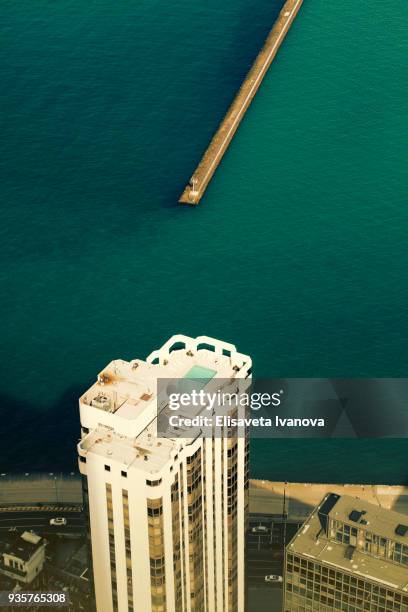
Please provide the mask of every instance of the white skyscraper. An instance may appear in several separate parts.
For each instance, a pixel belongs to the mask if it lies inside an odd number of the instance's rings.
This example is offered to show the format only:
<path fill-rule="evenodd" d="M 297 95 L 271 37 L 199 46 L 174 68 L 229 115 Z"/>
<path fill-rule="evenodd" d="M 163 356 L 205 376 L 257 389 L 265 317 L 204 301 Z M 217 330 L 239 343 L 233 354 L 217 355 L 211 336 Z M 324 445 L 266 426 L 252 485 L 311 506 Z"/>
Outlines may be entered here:
<path fill-rule="evenodd" d="M 248 441 L 246 437 L 199 437 L 195 439 L 157 437 L 157 379 L 205 379 L 204 384 L 216 388 L 218 380 L 250 379 L 251 359 L 237 352 L 234 346 L 205 337 L 174 336 L 160 349 L 152 353 L 146 360 L 112 361 L 99 375 L 96 383 L 80 398 L 81 440 L 78 445 L 80 471 L 84 478 L 84 495 L 89 517 L 97 612 L 243 612 L 245 592 L 244 559 L 248 501 Z"/>

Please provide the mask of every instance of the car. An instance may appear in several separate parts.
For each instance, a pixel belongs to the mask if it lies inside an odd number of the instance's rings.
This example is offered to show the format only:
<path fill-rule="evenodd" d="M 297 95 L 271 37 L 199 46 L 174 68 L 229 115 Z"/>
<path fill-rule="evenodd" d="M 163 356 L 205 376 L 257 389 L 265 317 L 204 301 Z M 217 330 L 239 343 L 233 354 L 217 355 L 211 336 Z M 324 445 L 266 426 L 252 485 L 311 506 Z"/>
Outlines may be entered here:
<path fill-rule="evenodd" d="M 265 582 L 269 583 L 273 582 L 274 583 L 279 583 L 283 582 L 283 577 L 278 575 L 266 575 L 264 579 Z"/>
<path fill-rule="evenodd" d="M 50 525 L 55 526 L 66 526 L 67 524 L 67 519 L 63 517 L 57 517 L 50 519 Z"/>
<path fill-rule="evenodd" d="M 263 533 L 268 533 L 268 531 L 269 531 L 267 527 L 263 525 L 260 525 L 253 527 L 251 530 L 252 533 L 258 533 L 262 534 Z"/>

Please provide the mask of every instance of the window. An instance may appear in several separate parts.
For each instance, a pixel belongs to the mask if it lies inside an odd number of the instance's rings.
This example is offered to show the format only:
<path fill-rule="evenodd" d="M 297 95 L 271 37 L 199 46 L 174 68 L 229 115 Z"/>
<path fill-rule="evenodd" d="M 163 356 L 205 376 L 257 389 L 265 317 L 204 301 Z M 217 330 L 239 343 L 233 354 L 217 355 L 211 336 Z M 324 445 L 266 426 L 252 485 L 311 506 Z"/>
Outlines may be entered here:
<path fill-rule="evenodd" d="M 146 479 L 146 484 L 149 486 L 157 486 L 161 484 L 162 480 L 163 479 L 158 479 L 160 480 L 153 480 L 155 481 L 147 480 Z"/>
<path fill-rule="evenodd" d="M 111 469 L 109 465 L 105 465 L 104 467 L 106 471 L 111 471 Z"/>
<path fill-rule="evenodd" d="M 122 470 L 121 472 L 121 476 L 127 478 L 127 472 Z"/>

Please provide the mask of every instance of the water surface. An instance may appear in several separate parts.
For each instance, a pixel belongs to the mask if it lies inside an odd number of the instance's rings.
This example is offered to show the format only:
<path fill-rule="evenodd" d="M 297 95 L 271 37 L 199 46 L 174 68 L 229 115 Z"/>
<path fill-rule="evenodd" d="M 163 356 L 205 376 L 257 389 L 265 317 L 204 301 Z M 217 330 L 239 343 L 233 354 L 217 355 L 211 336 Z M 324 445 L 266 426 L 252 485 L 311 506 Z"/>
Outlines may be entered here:
<path fill-rule="evenodd" d="M 2 393 L 3 427 L 2 470 L 71 469 L 75 464 L 75 442 L 79 431 L 77 398 L 110 359 L 144 357 L 175 333 L 204 334 L 225 339 L 252 356 L 257 376 L 406 376 L 408 323 L 406 167 L 404 153 L 407 147 L 405 77 L 407 3 L 397 0 L 390 11 L 381 0 L 365 3 L 307 0 L 199 207 L 194 209 L 179 207 L 176 201 L 275 19 L 280 0 L 230 0 L 193 3 L 186 0 L 122 2 L 109 0 L 3 1 L 0 10 L 1 139 L 0 144 L 1 249 Z M 275 442 L 268 445 L 256 440 L 251 451 L 253 476 L 287 480 L 406 482 L 407 442 Z"/>

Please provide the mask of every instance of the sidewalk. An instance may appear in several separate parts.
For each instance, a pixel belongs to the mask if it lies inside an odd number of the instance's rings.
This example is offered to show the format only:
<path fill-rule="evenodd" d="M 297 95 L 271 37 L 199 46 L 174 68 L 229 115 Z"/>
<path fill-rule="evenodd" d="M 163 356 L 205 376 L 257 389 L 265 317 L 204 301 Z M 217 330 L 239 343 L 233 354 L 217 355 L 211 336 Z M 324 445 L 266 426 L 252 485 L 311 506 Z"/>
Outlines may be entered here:
<path fill-rule="evenodd" d="M 315 506 L 319 503 L 327 492 L 332 492 L 361 498 L 385 508 L 392 509 L 408 515 L 408 487 L 396 486 L 368 485 L 351 485 L 287 483 L 251 479 L 249 492 L 250 498 L 249 508 L 251 513 L 283 515 L 283 501 L 285 496 L 285 510 L 290 520 L 304 520 Z M 27 504 L 82 504 L 82 493 L 80 476 L 76 474 L 32 474 L 30 475 L 12 475 L 0 476 L 0 505 Z"/>
<path fill-rule="evenodd" d="M 82 504 L 82 493 L 81 482 L 79 474 L 56 474 L 49 474 L 10 475 L 0 476 L 0 504 L 3 505 L 44 503 L 43 504 Z"/>

